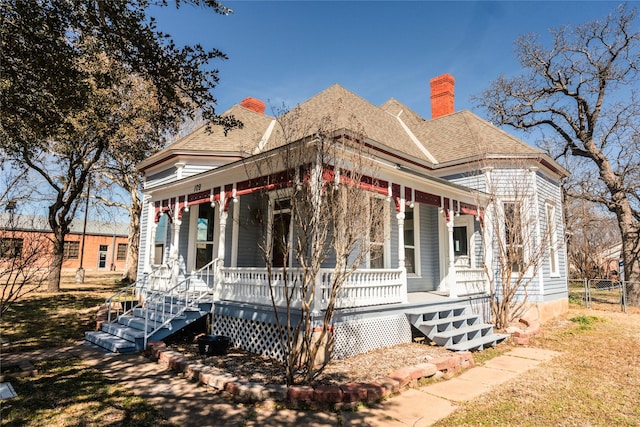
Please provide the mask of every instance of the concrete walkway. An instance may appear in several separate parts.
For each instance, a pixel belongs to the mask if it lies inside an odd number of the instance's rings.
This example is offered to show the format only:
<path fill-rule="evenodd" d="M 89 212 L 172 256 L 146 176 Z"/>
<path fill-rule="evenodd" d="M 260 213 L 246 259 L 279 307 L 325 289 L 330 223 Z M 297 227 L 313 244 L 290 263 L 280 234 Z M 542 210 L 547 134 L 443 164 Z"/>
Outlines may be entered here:
<path fill-rule="evenodd" d="M 468 369 L 455 378 L 414 389 L 405 390 L 400 394 L 376 405 L 356 411 L 327 412 L 304 410 L 278 409 L 261 406 L 236 404 L 222 397 L 213 389 L 185 379 L 140 355 L 119 355 L 107 354 L 89 345 L 79 345 L 70 348 L 20 356 L 32 359 L 76 356 L 82 359 L 153 405 L 171 422 L 181 426 L 339 426 L 428 426 L 456 410 L 459 404 L 477 397 L 490 390 L 492 386 L 505 382 L 555 356 L 557 352 L 532 348 L 519 347 L 489 361 L 484 365 Z"/>

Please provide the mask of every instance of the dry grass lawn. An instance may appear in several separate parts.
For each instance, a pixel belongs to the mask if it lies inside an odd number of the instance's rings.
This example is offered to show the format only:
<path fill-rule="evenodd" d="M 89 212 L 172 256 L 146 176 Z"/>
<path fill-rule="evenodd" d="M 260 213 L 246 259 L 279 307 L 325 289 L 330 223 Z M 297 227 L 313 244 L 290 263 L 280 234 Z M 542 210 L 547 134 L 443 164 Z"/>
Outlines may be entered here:
<path fill-rule="evenodd" d="M 640 308 L 631 306 L 626 314 L 617 312 L 618 306 L 608 306 L 609 311 L 586 309 L 573 304 L 570 312 L 558 319 L 543 325 L 544 336 L 533 341 L 532 345 L 562 352 L 560 356 L 494 389 L 476 400 L 460 405 L 460 409 L 436 425 L 445 426 L 640 426 Z M 20 398 L 0 403 L 1 425 L 66 425 L 125 426 L 168 425 L 151 406 L 128 390 L 77 359 L 37 361 L 38 376 L 11 380 Z M 2 354 L 19 353 L 45 348 L 66 346 L 83 339 L 83 332 L 95 326 L 95 312 L 104 299 L 120 287 L 112 276 L 91 278 L 85 285 L 79 285 L 66 281 L 60 294 L 34 293 L 18 303 L 0 320 L 2 332 Z M 496 348 L 483 351 L 474 357 L 478 365 L 509 349 L 509 344 L 501 344 Z"/>
<path fill-rule="evenodd" d="M 560 356 L 545 364 L 542 369 L 536 369 L 521 375 L 473 401 L 462 405 L 460 409 L 449 417 L 440 421 L 437 426 L 640 426 L 640 307 L 629 307 L 628 313 L 573 308 L 566 315 L 543 326 L 544 337 L 535 340 L 531 345 L 563 352 Z"/>

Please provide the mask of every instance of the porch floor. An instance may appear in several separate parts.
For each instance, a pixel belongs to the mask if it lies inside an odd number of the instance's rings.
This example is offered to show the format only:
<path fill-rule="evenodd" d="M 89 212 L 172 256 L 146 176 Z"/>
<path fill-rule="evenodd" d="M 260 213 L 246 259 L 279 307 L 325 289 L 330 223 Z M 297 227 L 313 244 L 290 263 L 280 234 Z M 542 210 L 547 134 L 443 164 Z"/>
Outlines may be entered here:
<path fill-rule="evenodd" d="M 417 304 L 426 303 L 430 304 L 435 303 L 445 303 L 453 301 L 449 296 L 441 292 L 432 291 L 428 292 L 411 292 L 407 293 L 407 300 L 408 304 Z M 453 299 L 454 301 L 457 299 Z"/>

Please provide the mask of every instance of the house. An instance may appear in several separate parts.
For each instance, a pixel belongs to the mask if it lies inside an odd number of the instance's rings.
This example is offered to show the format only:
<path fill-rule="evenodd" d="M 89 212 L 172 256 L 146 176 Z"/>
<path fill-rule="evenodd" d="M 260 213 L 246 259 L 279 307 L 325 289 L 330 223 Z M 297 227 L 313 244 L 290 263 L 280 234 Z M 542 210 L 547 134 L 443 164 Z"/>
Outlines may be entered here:
<path fill-rule="evenodd" d="M 490 290 L 505 287 L 496 271 L 506 253 L 519 254 L 520 261 L 509 264 L 514 277 L 527 277 L 527 288 L 518 290 L 518 299 L 526 295 L 529 315 L 543 321 L 567 309 L 567 266 L 564 242 L 560 182 L 568 173 L 548 156 L 468 111 L 454 112 L 454 78 L 447 74 L 431 79 L 432 119 L 426 120 L 394 98 L 378 106 L 335 84 L 282 115 L 268 116 L 263 102 L 250 97 L 226 111 L 245 125 L 230 131 L 199 129 L 143 161 L 138 167 L 145 177 L 138 276 L 146 291 L 175 293 L 178 288 L 198 290 L 199 312 L 213 311 L 213 332 L 231 337 L 236 345 L 257 353 L 281 358 L 270 292 L 280 292 L 287 277 L 301 270 L 291 256 L 293 231 L 291 201 L 278 190 L 294 188 L 315 170 L 336 187 L 352 182 L 359 158 L 369 161 L 356 180 L 363 198 L 380 207 L 382 213 L 381 232 L 370 230 L 363 233 L 362 242 L 371 250 L 340 289 L 332 322 L 333 357 L 345 357 L 372 349 L 410 341 L 416 331 L 453 350 L 478 349 L 492 345 L 505 336 L 494 334 L 488 323 Z M 122 325 L 144 324 L 144 340 L 163 338 L 174 327 L 169 318 L 140 310 L 132 315 L 146 320 L 126 317 Z M 313 316 L 320 322 L 336 258 L 327 258 L 317 279 Z M 295 148 L 327 142 L 338 154 L 323 160 L 308 158 L 289 167 Z M 114 339 L 104 329 L 87 337 L 107 347 Z M 133 352 L 137 347 L 118 341 L 111 347 Z M 263 247 L 278 238 L 285 243 L 266 252 Z M 535 267 L 525 263 L 537 251 L 540 261 Z M 160 318 L 158 328 L 149 328 L 151 315 Z M 119 326 L 110 332 L 121 338 L 128 334 Z M 170 309 L 185 315 L 189 310 L 173 306 L 175 298 Z M 520 227 L 516 230 L 503 229 L 500 223 Z M 283 310 L 282 298 L 274 298 L 274 304 Z M 370 214 L 362 210 L 363 222 Z M 510 235 L 506 245 L 499 241 Z"/>
<path fill-rule="evenodd" d="M 85 227 L 83 219 L 74 219 L 70 225 L 70 233 L 65 237 L 64 248 L 63 271 L 75 271 L 82 265 L 85 270 L 113 270 L 122 271 L 125 266 L 128 244 L 128 223 L 88 220 Z M 51 244 L 53 237 L 47 218 L 42 216 L 19 214 L 4 212 L 0 214 L 0 268 L 10 258 L 23 256 L 26 251 L 36 252 L 41 268 L 48 268 L 51 258 Z"/>

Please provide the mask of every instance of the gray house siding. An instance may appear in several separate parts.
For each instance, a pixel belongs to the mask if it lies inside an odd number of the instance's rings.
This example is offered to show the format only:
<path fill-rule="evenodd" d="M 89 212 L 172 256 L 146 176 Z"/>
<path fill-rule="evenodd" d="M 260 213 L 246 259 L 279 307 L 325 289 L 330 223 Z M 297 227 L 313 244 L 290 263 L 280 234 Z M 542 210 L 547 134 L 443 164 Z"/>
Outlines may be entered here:
<path fill-rule="evenodd" d="M 471 172 L 460 174 L 455 174 L 443 177 L 443 179 L 447 180 L 454 183 L 474 189 L 482 191 L 486 191 L 486 182 L 484 174 L 480 171 L 471 171 Z"/>
<path fill-rule="evenodd" d="M 224 262 L 225 267 L 231 265 L 232 252 L 233 232 L 233 225 L 234 211 L 240 203 L 239 199 L 237 203 L 230 203 L 229 206 L 225 232 Z"/>
<path fill-rule="evenodd" d="M 407 284 L 408 292 L 413 292 L 432 291 L 437 289 L 440 280 L 439 261 L 438 211 L 438 208 L 421 204 L 418 209 L 419 213 L 419 222 L 420 234 L 419 238 L 420 256 L 420 276 L 408 275 Z"/>
<path fill-rule="evenodd" d="M 151 175 L 145 176 L 145 188 L 150 188 L 169 183 L 175 181 L 176 175 L 176 167 L 170 167 L 170 168 L 163 170 Z"/>
<path fill-rule="evenodd" d="M 267 211 L 267 207 L 263 198 L 256 194 L 241 196 L 236 206 L 239 210 L 237 267 L 252 267 L 264 265 L 264 259 L 258 247 L 261 243 L 263 239 L 263 228 L 258 217 L 260 212 L 266 215 Z"/>
<path fill-rule="evenodd" d="M 145 265 L 145 261 L 148 257 L 147 249 L 147 237 L 149 226 L 148 222 L 149 216 L 147 213 L 147 204 L 143 203 L 143 208 L 141 213 L 140 222 L 140 238 L 138 254 L 137 276 L 138 280 L 142 279 L 144 271 Z"/>
<path fill-rule="evenodd" d="M 541 233 L 544 238 L 548 237 L 547 228 L 547 216 L 546 209 L 548 204 L 555 206 L 555 224 L 556 246 L 558 263 L 556 275 L 551 275 L 551 266 L 550 251 L 548 250 L 542 270 L 544 285 L 544 300 L 567 296 L 567 282 L 566 273 L 567 269 L 566 258 L 566 246 L 565 242 L 561 194 L 559 183 L 552 180 L 538 172 L 537 177 L 537 187 L 539 198 L 539 217 L 541 222 L 540 227 Z"/>
<path fill-rule="evenodd" d="M 186 265 L 188 265 L 189 232 L 190 216 L 190 212 L 183 212 L 180 229 L 179 236 L 178 253 L 183 259 L 181 263 L 181 268 L 186 268 Z"/>
<path fill-rule="evenodd" d="M 399 259 L 398 261 L 399 253 L 399 239 L 397 213 L 394 203 L 391 203 L 389 211 L 390 211 L 389 220 L 388 218 L 389 224 L 390 252 L 389 254 L 390 260 L 390 268 L 398 268 L 399 264 Z"/>

